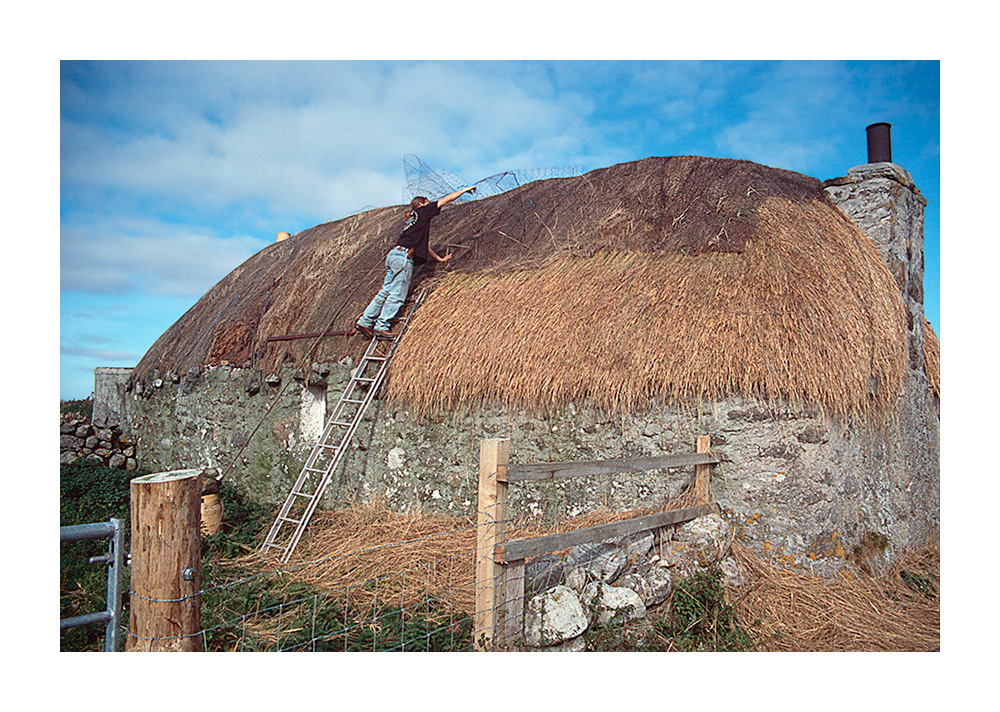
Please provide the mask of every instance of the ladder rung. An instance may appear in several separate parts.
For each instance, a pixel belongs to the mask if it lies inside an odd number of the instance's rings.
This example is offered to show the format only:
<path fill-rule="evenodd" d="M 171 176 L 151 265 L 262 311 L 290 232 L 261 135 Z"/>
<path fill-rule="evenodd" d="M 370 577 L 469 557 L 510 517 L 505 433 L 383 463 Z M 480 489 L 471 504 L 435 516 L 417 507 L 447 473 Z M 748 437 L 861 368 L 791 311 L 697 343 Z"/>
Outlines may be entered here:
<path fill-rule="evenodd" d="M 348 403 L 358 404 L 362 404 L 366 401 L 360 400 L 347 398 L 343 398 L 341 402 Z"/>
<path fill-rule="evenodd" d="M 360 377 L 356 377 L 354 380 L 357 382 L 374 383 L 376 380 L 376 378 Z"/>
<path fill-rule="evenodd" d="M 311 498 L 315 495 L 314 494 L 297 491 L 292 491 L 290 495 Z"/>
<path fill-rule="evenodd" d="M 351 422 L 337 421 L 331 421 L 333 425 L 344 426 L 349 426 L 353 424 Z"/>
<path fill-rule="evenodd" d="M 285 517 L 278 516 L 279 521 L 283 521 L 298 525 L 299 524 L 300 524 L 302 520 L 297 520 Z"/>

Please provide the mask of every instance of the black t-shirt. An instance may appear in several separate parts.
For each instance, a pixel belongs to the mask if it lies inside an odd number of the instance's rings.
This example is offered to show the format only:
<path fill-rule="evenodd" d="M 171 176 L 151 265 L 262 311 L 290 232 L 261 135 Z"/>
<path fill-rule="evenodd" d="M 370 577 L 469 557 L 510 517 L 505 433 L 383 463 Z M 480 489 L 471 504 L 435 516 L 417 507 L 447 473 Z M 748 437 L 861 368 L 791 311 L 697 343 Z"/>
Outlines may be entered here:
<path fill-rule="evenodd" d="M 405 222 L 400 236 L 396 244 L 408 249 L 413 248 L 413 260 L 415 264 L 422 264 L 428 260 L 428 248 L 430 221 L 441 212 L 436 201 L 434 201 L 410 211 Z"/>

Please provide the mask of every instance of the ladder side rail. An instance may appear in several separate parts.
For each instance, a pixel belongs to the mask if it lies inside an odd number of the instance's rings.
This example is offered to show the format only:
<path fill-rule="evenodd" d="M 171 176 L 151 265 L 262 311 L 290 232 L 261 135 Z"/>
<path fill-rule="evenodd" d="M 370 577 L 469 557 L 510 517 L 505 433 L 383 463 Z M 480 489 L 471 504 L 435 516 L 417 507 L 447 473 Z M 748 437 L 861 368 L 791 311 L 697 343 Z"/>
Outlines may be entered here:
<path fill-rule="evenodd" d="M 290 520 L 286 518 L 297 495 L 302 493 L 299 487 L 308 477 L 307 473 L 319 471 L 313 467 L 334 427 L 348 427 L 324 472 L 319 484 L 309 500 L 304 515 L 297 523 L 291 540 L 285 549 L 281 561 L 286 562 L 293 552 L 321 498 L 371 402 L 380 388 L 392 357 L 408 326 L 410 319 L 426 294 L 423 290 L 401 323 L 401 327 L 395 338 L 390 342 L 388 351 L 384 356 L 374 357 L 381 340 L 373 337 L 341 397 L 319 441 L 312 451 L 295 485 L 286 500 L 264 544 L 276 546 L 273 542 L 283 523 Z M 379 369 L 349 425 L 338 420 L 353 388 L 360 384 L 362 377 L 368 383 L 368 377 L 363 376 L 368 361 L 374 362 L 381 361 Z"/>
<path fill-rule="evenodd" d="M 336 450 L 334 455 L 312 497 L 308 503 L 304 514 L 298 524 L 281 560 L 283 564 L 289 559 L 309 522 L 338 466 L 349 446 L 351 441 L 380 386 L 388 369 L 389 358 L 381 362 L 381 366 L 363 400 Z"/>
<path fill-rule="evenodd" d="M 296 491 L 302 492 L 299 486 L 304 478 L 301 476 L 308 471 L 317 469 L 315 465 L 323 448 L 331 439 L 336 428 L 344 426 L 339 424 L 339 420 L 351 392 L 360 382 L 356 379 L 361 372 L 360 366 L 348 383 L 344 391 L 339 398 L 332 415 L 328 418 L 324 430 L 317 443 L 313 448 L 300 475 L 300 480 L 293 489 L 289 498 L 291 502 Z M 370 343 L 363 358 L 362 363 L 374 349 L 374 343 Z"/>
<path fill-rule="evenodd" d="M 308 493 L 303 492 L 302 486 L 312 473 L 318 470 L 315 466 L 325 444 L 331 440 L 334 430 L 343 425 L 338 425 L 338 421 L 343 409 L 345 399 L 351 391 L 353 386 L 358 383 L 356 374 L 351 380 L 338 402 L 333 415 L 329 418 L 322 434 L 310 453 L 292 489 L 282 506 L 265 540 L 265 545 L 273 544 L 285 522 L 297 496 Z M 322 479 L 312 495 L 314 498 L 325 489 L 325 484 Z M 339 452 L 334 455 L 335 460 L 326 470 L 334 469 L 340 458 Z M 374 349 L 374 338 L 366 351 L 365 360 Z M 307 520 L 311 513 L 307 507 L 308 516 L 303 521 Z M 359 412 L 366 408 L 369 400 Z M 362 373 L 360 367 L 356 373 Z"/>
<path fill-rule="evenodd" d="M 307 505 L 305 512 L 297 525 L 290 541 L 281 559 L 282 564 L 287 562 L 294 550 L 320 501 L 353 437 L 362 419 L 364 411 L 360 409 L 357 416 L 351 424 L 335 454 L 320 483 Z"/>

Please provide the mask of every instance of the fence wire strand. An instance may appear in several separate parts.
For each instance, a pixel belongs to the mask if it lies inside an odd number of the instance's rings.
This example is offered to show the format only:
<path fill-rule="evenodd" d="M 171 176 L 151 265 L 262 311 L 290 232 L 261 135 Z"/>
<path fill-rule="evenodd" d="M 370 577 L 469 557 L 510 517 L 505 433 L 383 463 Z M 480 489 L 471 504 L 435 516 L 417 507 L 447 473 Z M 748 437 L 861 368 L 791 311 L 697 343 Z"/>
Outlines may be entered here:
<path fill-rule="evenodd" d="M 458 651 L 475 649 L 482 636 L 488 637 L 494 647 L 507 647 L 519 634 L 503 623 L 507 611 L 501 589 L 510 584 L 526 598 L 547 586 L 551 571 L 531 573 L 526 565 L 541 557 L 530 557 L 519 570 L 497 565 L 492 576 L 472 575 L 482 561 L 493 561 L 495 543 L 526 539 L 691 506 L 694 498 L 694 481 L 685 489 L 652 505 L 624 512 L 602 512 L 542 525 L 537 518 L 515 516 L 508 501 L 478 510 L 476 521 L 439 531 L 320 557 L 239 576 L 231 581 L 221 581 L 179 599 L 153 599 L 132 591 L 130 595 L 153 602 L 175 603 L 194 597 L 217 605 L 199 632 L 175 638 L 201 636 L 204 649 L 243 651 Z M 391 550 L 461 535 L 469 537 L 467 549 L 424 560 L 414 556 L 413 565 L 391 572 L 311 591 L 307 572 L 315 569 L 320 580 L 331 578 L 322 567 L 338 563 L 361 571 L 364 557 L 388 560 Z M 493 587 L 491 618 L 495 623 L 493 630 L 482 629 L 482 612 L 461 604 Z M 259 553 L 224 563 L 239 572 L 262 563 Z M 495 538 L 482 540 L 475 535 L 485 527 Z M 166 638 L 142 638 L 126 626 L 128 636 L 142 640 L 170 640 Z M 436 593 L 433 578 L 436 570 L 443 580 Z M 244 609 L 231 612 L 225 606 L 237 607 L 242 594 Z M 505 577 L 516 576 L 521 580 L 505 581 Z"/>

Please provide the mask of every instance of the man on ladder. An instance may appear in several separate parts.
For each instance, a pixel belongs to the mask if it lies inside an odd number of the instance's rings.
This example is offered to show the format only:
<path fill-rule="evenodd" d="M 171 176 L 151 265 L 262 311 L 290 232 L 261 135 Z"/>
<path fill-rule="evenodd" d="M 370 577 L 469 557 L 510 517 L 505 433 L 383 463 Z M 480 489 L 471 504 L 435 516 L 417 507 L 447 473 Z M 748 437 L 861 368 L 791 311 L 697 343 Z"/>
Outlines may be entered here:
<path fill-rule="evenodd" d="M 431 220 L 440 213 L 442 207 L 458 198 L 466 192 L 475 193 L 475 186 L 470 186 L 454 192 L 432 203 L 426 197 L 418 196 L 411 201 L 410 210 L 397 243 L 386 257 L 386 274 L 382 287 L 365 310 L 355 326 L 356 330 L 367 337 L 391 338 L 390 323 L 405 301 L 415 265 L 424 264 L 429 256 L 438 262 L 446 262 L 452 258 L 452 252 L 441 257 L 429 247 L 429 232 Z"/>

